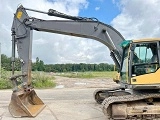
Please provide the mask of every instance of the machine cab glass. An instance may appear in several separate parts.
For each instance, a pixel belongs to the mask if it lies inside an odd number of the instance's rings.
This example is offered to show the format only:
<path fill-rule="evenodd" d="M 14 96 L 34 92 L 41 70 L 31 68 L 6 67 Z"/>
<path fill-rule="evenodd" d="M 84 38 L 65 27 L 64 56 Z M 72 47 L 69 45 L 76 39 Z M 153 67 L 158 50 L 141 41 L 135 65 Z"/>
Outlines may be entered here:
<path fill-rule="evenodd" d="M 135 48 L 133 52 L 132 67 L 132 76 L 137 76 L 145 74 L 147 74 L 155 72 L 158 68 L 158 55 L 157 42 L 153 43 L 137 43 L 135 44 Z"/>
<path fill-rule="evenodd" d="M 121 71 L 121 80 L 124 84 L 125 83 L 128 81 L 128 66 L 129 52 L 128 53 L 129 48 L 127 46 L 125 49 L 124 47 L 123 57 L 123 61 Z"/>

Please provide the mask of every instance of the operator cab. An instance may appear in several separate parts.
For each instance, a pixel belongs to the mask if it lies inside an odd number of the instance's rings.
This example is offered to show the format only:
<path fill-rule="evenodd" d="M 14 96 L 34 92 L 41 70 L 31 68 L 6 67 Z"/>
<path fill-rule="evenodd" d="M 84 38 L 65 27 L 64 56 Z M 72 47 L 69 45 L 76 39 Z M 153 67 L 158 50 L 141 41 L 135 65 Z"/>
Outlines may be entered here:
<path fill-rule="evenodd" d="M 121 82 L 125 84 L 152 84 L 159 83 L 157 78 L 156 80 L 155 78 L 156 76 L 152 75 L 152 74 L 156 73 L 156 75 L 158 75 L 159 63 L 159 54 L 160 56 L 159 47 L 160 42 L 156 39 L 147 39 L 143 40 L 138 40 L 130 41 L 126 41 L 121 44 L 121 46 L 123 49 L 122 65 L 120 75 Z M 154 79 L 152 78 L 153 77 L 154 77 Z M 148 75 L 148 79 L 147 77 Z M 147 80 L 144 80 L 145 79 Z"/>

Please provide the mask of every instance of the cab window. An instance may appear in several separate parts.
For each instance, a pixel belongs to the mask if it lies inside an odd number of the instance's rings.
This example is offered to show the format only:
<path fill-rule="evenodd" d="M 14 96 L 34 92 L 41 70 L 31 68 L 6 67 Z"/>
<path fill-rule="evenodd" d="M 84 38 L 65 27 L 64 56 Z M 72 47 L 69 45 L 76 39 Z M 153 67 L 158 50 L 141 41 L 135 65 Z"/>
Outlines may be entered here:
<path fill-rule="evenodd" d="M 121 78 L 122 82 L 126 83 L 128 80 L 128 49 L 130 48 L 125 48 L 124 50 L 124 54 L 122 67 L 121 72 Z"/>
<path fill-rule="evenodd" d="M 136 46 L 134 50 L 132 64 L 133 67 L 131 68 L 133 69 L 132 74 L 137 75 L 135 76 L 140 75 L 141 75 L 154 72 L 157 70 L 158 64 L 158 54 L 157 43 L 141 43 L 139 44 L 140 43 L 136 44 Z"/>

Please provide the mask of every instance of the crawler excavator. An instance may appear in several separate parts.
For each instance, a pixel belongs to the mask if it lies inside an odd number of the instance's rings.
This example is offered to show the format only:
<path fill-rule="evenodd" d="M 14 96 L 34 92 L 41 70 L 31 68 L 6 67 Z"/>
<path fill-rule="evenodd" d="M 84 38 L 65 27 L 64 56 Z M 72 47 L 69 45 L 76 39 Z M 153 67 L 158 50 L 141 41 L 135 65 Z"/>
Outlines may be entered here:
<path fill-rule="evenodd" d="M 73 16 L 68 15 L 59 12 L 55 10 L 51 9 L 47 12 L 26 8 L 20 5 L 15 13 L 11 30 L 12 32 L 12 75 L 10 79 L 13 84 L 13 92 L 11 97 L 11 101 L 9 105 L 9 110 L 11 114 L 15 117 L 22 117 L 26 116 L 31 117 L 35 117 L 45 106 L 43 102 L 37 95 L 33 88 L 31 80 L 31 71 L 32 49 L 32 34 L 33 30 L 40 31 L 61 34 L 85 38 L 88 38 L 99 41 L 108 47 L 110 51 L 110 55 L 115 63 L 118 69 L 119 76 L 115 80 L 120 86 L 115 88 L 109 89 L 105 89 L 95 90 L 94 97 L 97 103 L 102 103 L 102 107 L 103 111 L 106 116 L 106 119 L 156 119 L 160 118 L 160 72 L 159 65 L 160 67 L 160 39 L 157 38 L 153 39 L 129 40 L 125 40 L 123 36 L 115 29 L 111 26 L 103 23 L 94 18 L 90 18 Z M 45 20 L 37 18 L 31 17 L 27 14 L 27 11 L 37 12 L 48 15 L 68 19 L 66 20 Z M 16 45 L 21 64 L 22 71 L 21 75 L 14 75 L 15 51 Z M 21 83 L 18 80 L 20 79 Z"/>

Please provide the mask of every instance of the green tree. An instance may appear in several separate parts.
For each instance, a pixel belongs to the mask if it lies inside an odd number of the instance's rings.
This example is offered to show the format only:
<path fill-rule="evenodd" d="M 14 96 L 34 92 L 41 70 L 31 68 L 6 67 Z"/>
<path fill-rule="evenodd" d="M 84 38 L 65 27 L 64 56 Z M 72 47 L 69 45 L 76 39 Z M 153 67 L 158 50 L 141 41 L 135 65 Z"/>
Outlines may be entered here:
<path fill-rule="evenodd" d="M 1 67 L 6 70 L 11 70 L 11 62 L 10 58 L 3 54 L 1 54 Z"/>

